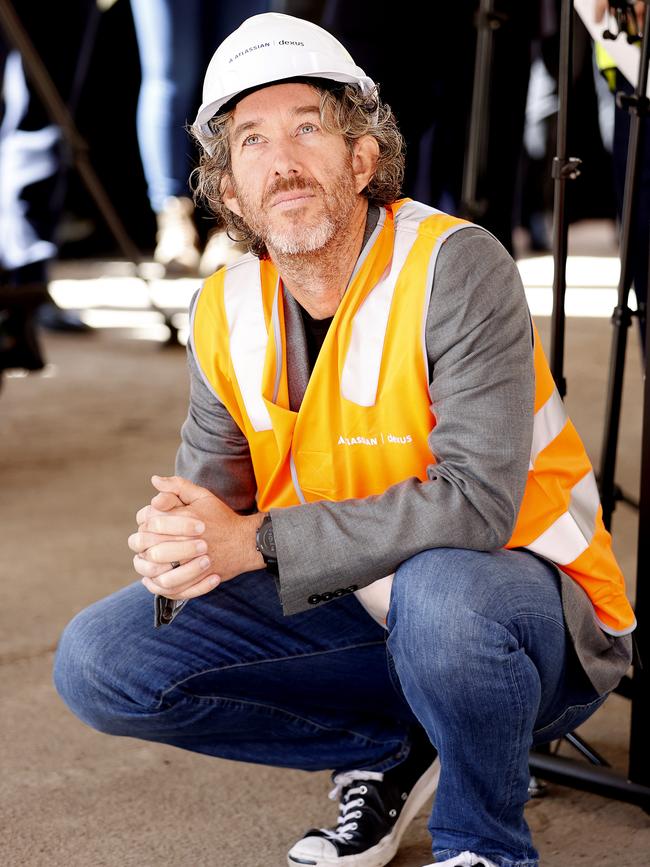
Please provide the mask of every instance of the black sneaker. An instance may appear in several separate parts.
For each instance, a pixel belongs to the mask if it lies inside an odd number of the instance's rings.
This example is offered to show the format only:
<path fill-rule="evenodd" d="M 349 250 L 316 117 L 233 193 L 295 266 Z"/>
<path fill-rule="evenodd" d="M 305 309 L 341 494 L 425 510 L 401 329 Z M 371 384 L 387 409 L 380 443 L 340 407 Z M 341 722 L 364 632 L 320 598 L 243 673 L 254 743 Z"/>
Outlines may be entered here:
<path fill-rule="evenodd" d="M 384 773 L 356 770 L 338 773 L 333 776 L 335 787 L 330 794 L 331 799 L 339 798 L 339 816 L 336 829 L 311 829 L 288 852 L 288 865 L 306 865 L 313 867 L 383 867 L 395 856 L 404 832 L 414 817 L 432 797 L 436 789 L 439 775 L 439 764 L 436 751 L 427 739 L 416 738 L 408 758 L 403 763 Z"/>

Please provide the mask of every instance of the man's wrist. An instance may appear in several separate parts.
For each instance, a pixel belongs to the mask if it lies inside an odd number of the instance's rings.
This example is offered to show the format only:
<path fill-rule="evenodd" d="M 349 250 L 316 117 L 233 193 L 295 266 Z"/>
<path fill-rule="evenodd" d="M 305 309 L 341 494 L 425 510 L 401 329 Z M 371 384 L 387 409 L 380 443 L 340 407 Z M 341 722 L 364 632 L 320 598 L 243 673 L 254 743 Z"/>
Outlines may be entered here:
<path fill-rule="evenodd" d="M 278 569 L 278 564 L 273 527 L 270 515 L 268 513 L 262 515 L 262 519 L 258 526 L 256 534 L 256 548 L 262 557 L 264 564 L 264 568 L 270 573 L 277 576 L 279 574 Z"/>
<path fill-rule="evenodd" d="M 264 559 L 261 553 L 257 548 L 257 532 L 263 520 L 267 513 L 256 513 L 245 518 L 247 522 L 245 536 L 244 549 L 246 558 L 245 569 L 241 571 L 254 571 L 264 569 L 265 565 Z"/>

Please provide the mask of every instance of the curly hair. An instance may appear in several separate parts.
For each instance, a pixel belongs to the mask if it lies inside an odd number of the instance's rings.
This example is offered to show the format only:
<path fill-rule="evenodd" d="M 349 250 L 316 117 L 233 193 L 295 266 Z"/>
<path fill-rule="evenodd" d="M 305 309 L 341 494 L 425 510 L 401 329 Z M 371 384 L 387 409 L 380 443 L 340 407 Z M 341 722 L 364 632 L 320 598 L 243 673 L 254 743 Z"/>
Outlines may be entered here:
<path fill-rule="evenodd" d="M 320 95 L 320 116 L 323 127 L 327 132 L 342 135 L 351 152 L 354 141 L 366 135 L 374 137 L 378 143 L 379 153 L 375 172 L 362 193 L 373 205 L 386 205 L 400 198 L 404 172 L 404 141 L 391 108 L 381 102 L 377 87 L 372 94 L 362 94 L 359 88 L 351 84 L 338 84 L 311 79 L 300 79 L 317 90 Z M 223 180 L 232 174 L 229 134 L 234 112 L 233 108 L 221 112 L 210 121 L 210 134 L 204 134 L 191 127 L 190 132 L 202 149 L 198 167 L 192 172 L 191 179 L 195 202 L 203 202 L 225 226 L 232 240 L 246 243 L 249 250 L 260 258 L 268 258 L 265 242 L 252 231 L 242 218 L 235 214 L 224 204 L 221 193 Z"/>

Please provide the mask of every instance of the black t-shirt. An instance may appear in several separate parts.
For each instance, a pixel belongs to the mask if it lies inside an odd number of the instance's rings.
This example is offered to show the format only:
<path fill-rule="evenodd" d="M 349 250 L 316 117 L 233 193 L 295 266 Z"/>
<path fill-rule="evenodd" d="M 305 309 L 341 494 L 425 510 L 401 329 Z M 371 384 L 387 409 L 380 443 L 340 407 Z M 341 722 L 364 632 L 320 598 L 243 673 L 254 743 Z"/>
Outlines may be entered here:
<path fill-rule="evenodd" d="M 300 305 L 299 305 L 304 327 L 310 367 L 312 371 L 331 323 L 334 317 L 330 317 L 322 319 L 315 319 Z"/>

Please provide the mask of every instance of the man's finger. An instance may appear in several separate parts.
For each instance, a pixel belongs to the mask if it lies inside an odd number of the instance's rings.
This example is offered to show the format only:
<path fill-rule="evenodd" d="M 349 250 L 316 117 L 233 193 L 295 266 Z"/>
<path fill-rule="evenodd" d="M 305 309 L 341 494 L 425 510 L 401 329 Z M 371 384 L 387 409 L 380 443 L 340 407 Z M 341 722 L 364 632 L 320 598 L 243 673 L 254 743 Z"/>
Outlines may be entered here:
<path fill-rule="evenodd" d="M 168 591 L 176 593 L 187 589 L 205 576 L 209 568 L 210 563 L 209 558 L 198 557 L 186 562 L 176 568 L 170 568 L 170 562 L 160 564 L 147 560 L 136 554 L 133 558 L 133 565 L 136 572 L 140 577 L 146 577 L 159 588 L 156 592 L 166 595 Z"/>
<path fill-rule="evenodd" d="M 169 570 L 169 564 L 157 564 L 143 558 L 137 553 L 133 558 L 133 565 L 136 572 L 139 576 L 153 579 Z"/>
<path fill-rule="evenodd" d="M 169 515 L 169 510 L 160 510 L 151 505 L 148 505 L 141 508 L 136 514 L 136 522 L 139 526 L 145 522 L 150 517 L 157 515 Z M 186 504 L 180 504 L 183 506 Z"/>
<path fill-rule="evenodd" d="M 179 536 L 173 537 L 166 535 L 143 532 L 137 532 L 128 536 L 127 543 L 129 548 L 133 551 L 139 553 L 143 552 L 157 544 L 168 541 L 186 541 L 188 537 Z"/>
<path fill-rule="evenodd" d="M 211 563 L 208 557 L 202 556 L 186 562 L 175 568 L 170 569 L 168 563 L 165 572 L 157 575 L 151 579 L 159 588 L 159 592 L 165 595 L 169 593 L 179 593 L 188 589 L 211 573 Z M 147 575 L 143 577 L 151 577 Z"/>
<path fill-rule="evenodd" d="M 152 562 L 157 563 L 169 564 L 173 562 L 183 562 L 191 560 L 207 553 L 207 544 L 202 540 L 194 540 L 175 542 L 170 541 L 157 544 L 147 549 L 145 559 Z"/>
<path fill-rule="evenodd" d="M 150 479 L 159 492 L 172 493 L 176 495 L 184 504 L 188 505 L 196 500 L 212 495 L 207 489 L 194 484 L 190 481 L 179 476 L 167 477 L 162 477 L 155 475 Z"/>
<path fill-rule="evenodd" d="M 185 515 L 180 515 L 165 513 L 159 514 L 155 513 L 150 513 L 146 520 L 140 523 L 138 527 L 139 531 L 160 534 L 168 536 L 176 536 L 191 537 L 199 535 L 205 532 L 205 524 L 193 517 Z"/>
<path fill-rule="evenodd" d="M 178 592 L 168 591 L 170 592 L 162 591 L 160 587 L 149 579 L 144 577 L 142 579 L 142 583 L 149 592 L 158 595 L 163 595 L 167 598 L 178 600 L 192 599 L 205 594 L 216 588 L 221 581 L 219 575 L 210 574 L 189 588 Z"/>

